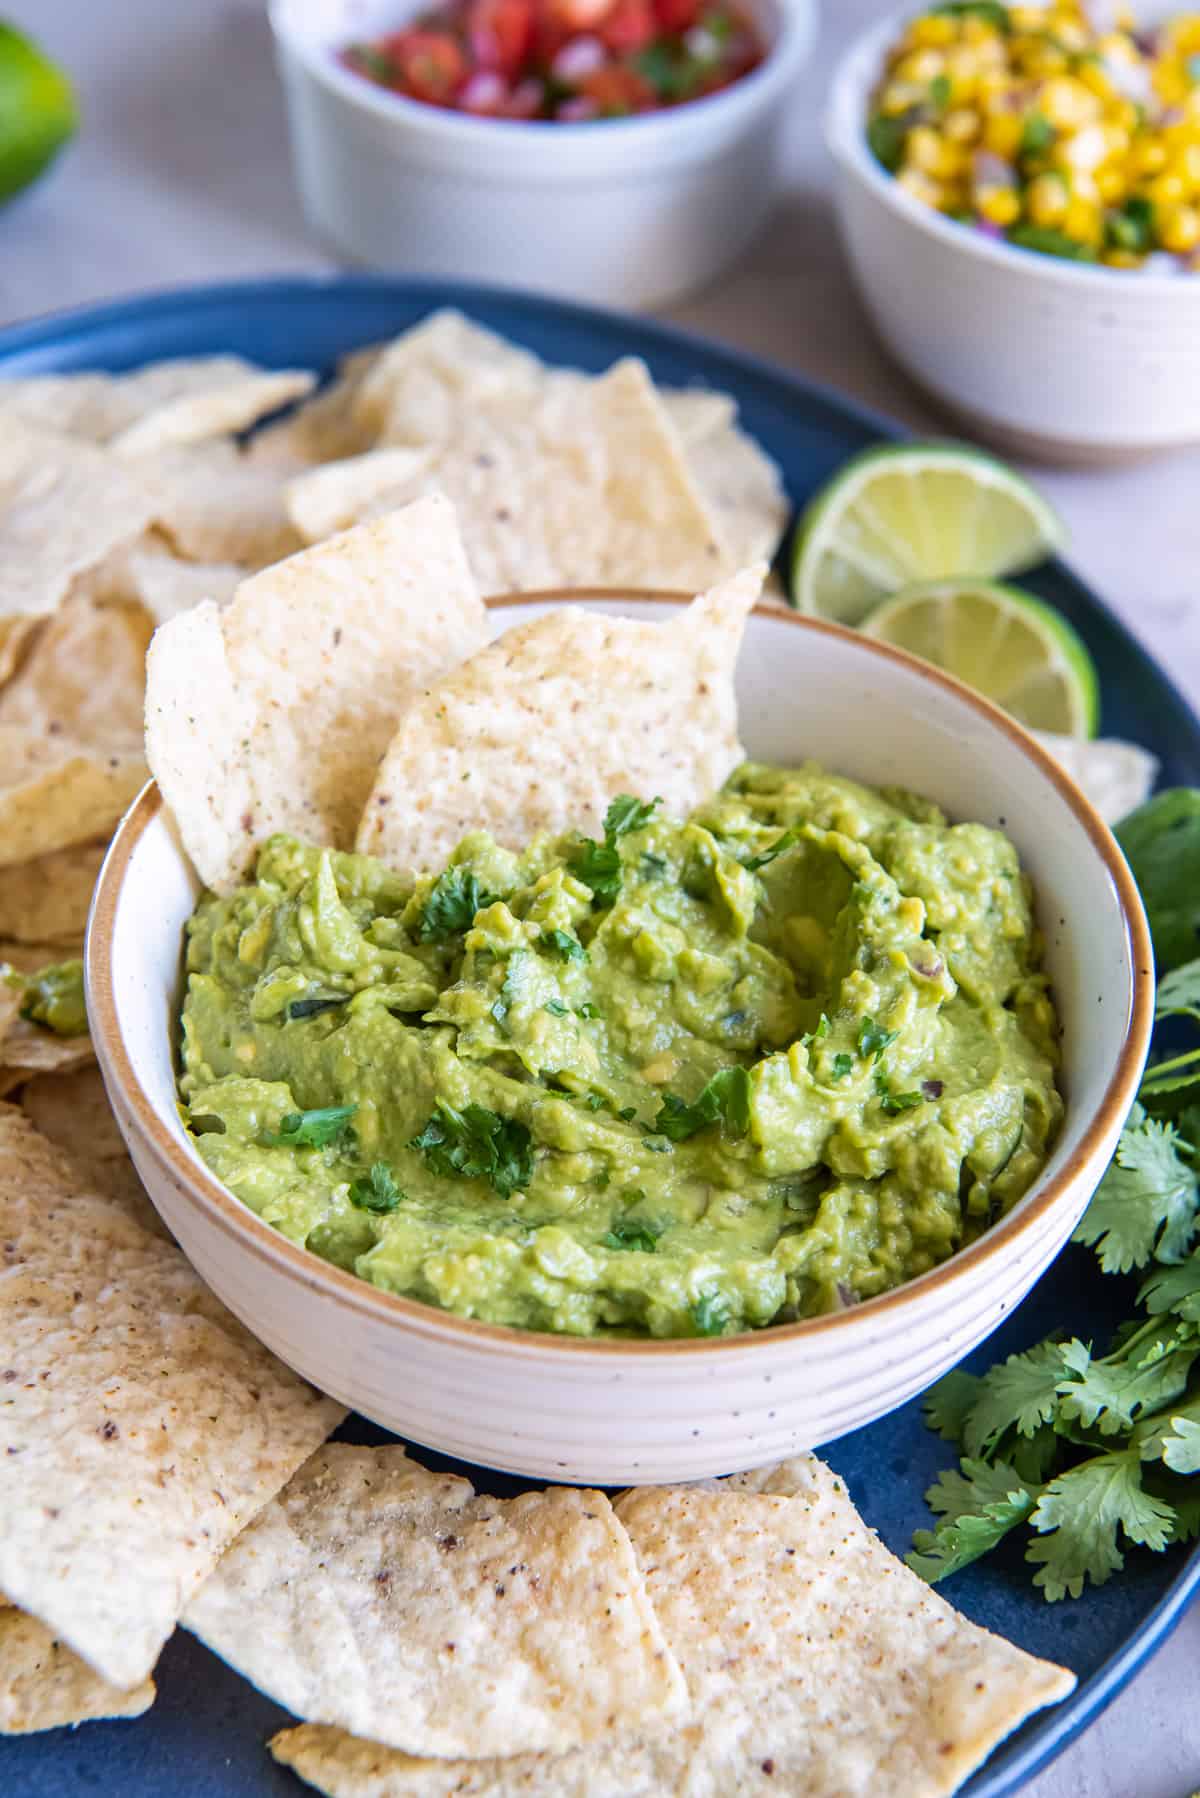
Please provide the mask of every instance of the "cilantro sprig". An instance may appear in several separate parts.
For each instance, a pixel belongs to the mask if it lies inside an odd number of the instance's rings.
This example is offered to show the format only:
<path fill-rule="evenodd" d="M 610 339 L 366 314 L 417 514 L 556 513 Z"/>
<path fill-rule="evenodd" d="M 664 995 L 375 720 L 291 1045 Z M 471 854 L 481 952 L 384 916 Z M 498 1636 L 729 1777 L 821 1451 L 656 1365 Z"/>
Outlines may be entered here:
<path fill-rule="evenodd" d="M 357 1104 L 321 1107 L 284 1114 L 277 1132 L 268 1136 L 268 1142 L 275 1146 L 302 1147 L 325 1147 L 338 1145 L 346 1136 L 352 1119 L 357 1109 Z"/>
<path fill-rule="evenodd" d="M 568 871 L 592 890 L 594 905 L 604 908 L 613 905 L 620 890 L 622 875 L 622 862 L 618 846 L 622 837 L 646 826 L 662 801 L 658 797 L 645 803 L 630 795 L 618 795 L 607 808 L 604 821 L 604 842 L 582 837 L 567 863 Z"/>
<path fill-rule="evenodd" d="M 458 1109 L 440 1098 L 428 1122 L 408 1146 L 420 1152 L 433 1172 L 447 1177 L 487 1179 L 499 1196 L 506 1199 L 529 1184 L 533 1171 L 532 1137 L 525 1124 L 473 1103 Z"/>
<path fill-rule="evenodd" d="M 438 877 L 427 896 L 418 931 L 420 942 L 441 942 L 470 929 L 478 912 L 495 902 L 494 897 L 483 890 L 474 871 L 457 866 L 448 868 Z"/>
<path fill-rule="evenodd" d="M 1052 1603 L 1119 1574 L 1131 1549 L 1160 1551 L 1200 1532 L 1200 1382 L 1200 1044 L 1178 1049 L 1180 1032 L 1200 1026 L 1200 959 L 1193 956 L 1200 916 L 1200 791 L 1181 790 L 1159 796 L 1125 822 L 1117 832 L 1142 886 L 1163 973 L 1157 994 L 1157 1016 L 1173 1032 L 1172 1055 L 1152 1060 L 1113 1159 L 1074 1235 L 1095 1250 L 1103 1273 L 1124 1276 L 1141 1269 L 1136 1314 L 1103 1344 L 1053 1336 L 975 1376 L 957 1369 L 926 1396 L 926 1421 L 961 1452 L 960 1466 L 943 1474 L 925 1495 L 936 1520 L 933 1528 L 915 1531 L 909 1563 L 930 1582 L 947 1578 L 1021 1529 L 1033 1582 Z"/>
<path fill-rule="evenodd" d="M 710 1079 L 691 1105 L 671 1092 L 665 1095 L 654 1124 L 655 1132 L 673 1142 L 684 1140 L 719 1121 L 735 1136 L 744 1136 L 749 1129 L 751 1084 L 747 1070 L 739 1065 L 721 1070 Z"/>

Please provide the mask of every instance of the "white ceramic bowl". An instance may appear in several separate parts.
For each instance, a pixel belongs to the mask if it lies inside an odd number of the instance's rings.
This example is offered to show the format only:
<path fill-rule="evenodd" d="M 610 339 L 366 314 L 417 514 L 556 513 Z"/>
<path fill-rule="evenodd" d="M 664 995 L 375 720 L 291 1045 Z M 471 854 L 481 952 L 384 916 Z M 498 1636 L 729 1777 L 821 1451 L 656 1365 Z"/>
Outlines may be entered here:
<path fill-rule="evenodd" d="M 297 181 L 310 224 L 328 241 L 357 260 L 404 271 L 522 286 L 598 304 L 641 306 L 660 304 L 708 281 L 741 251 L 763 222 L 774 192 L 778 129 L 815 32 L 816 0 L 751 0 L 751 8 L 772 47 L 761 68 L 717 95 L 656 115 L 578 124 L 523 123 L 475 118 L 393 96 L 340 66 L 334 52 L 348 42 L 391 29 L 419 8 L 416 0 L 272 0 L 271 16 L 288 110 Z"/>
<path fill-rule="evenodd" d="M 712 1342 L 600 1342 L 524 1333 L 456 1317 L 376 1289 L 286 1240 L 229 1193 L 203 1165 L 176 1111 L 174 1042 L 179 1012 L 181 935 L 199 889 L 154 787 L 146 788 L 121 827 L 99 879 L 86 951 L 90 1018 L 101 1068 L 121 1128 L 150 1196 L 200 1274 L 258 1337 L 317 1385 L 405 1437 L 475 1462 L 532 1476 L 607 1484 L 698 1478 L 765 1463 L 827 1440 L 876 1418 L 930 1384 L 992 1330 L 1061 1249 L 1109 1159 L 1144 1063 L 1154 997 L 1147 928 L 1132 880 L 1114 841 L 1078 792 L 1020 729 L 970 691 L 900 652 L 819 621 L 764 609 L 751 617 L 737 676 L 743 737 L 750 754 L 786 763 L 810 756 L 869 783 L 901 783 L 940 800 L 952 816 L 1003 826 L 1035 879 L 1049 969 L 1065 1030 L 1066 1125 L 1044 1174 L 1004 1221 L 951 1261 L 895 1291 L 836 1315 Z M 575 602 L 652 618 L 682 598 L 575 598 Z M 529 618 L 561 598 L 542 595 L 494 607 L 496 630 Z"/>
<path fill-rule="evenodd" d="M 858 38 L 834 74 L 825 132 L 835 165 L 838 220 L 857 280 L 880 336 L 904 368 L 977 431 L 1015 452 L 1069 462 L 1113 461 L 1200 441 L 1200 276 L 1123 272 L 1082 265 L 1021 250 L 952 221 L 911 197 L 877 162 L 866 144 L 868 101 L 890 47 L 905 19 L 921 8 L 912 3 Z"/>

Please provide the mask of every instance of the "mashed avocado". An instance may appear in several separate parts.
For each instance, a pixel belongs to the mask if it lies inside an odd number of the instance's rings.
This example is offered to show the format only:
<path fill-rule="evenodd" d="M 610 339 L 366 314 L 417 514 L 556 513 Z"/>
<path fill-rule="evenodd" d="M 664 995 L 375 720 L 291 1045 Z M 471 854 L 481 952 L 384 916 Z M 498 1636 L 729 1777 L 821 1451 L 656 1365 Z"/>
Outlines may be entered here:
<path fill-rule="evenodd" d="M 1006 836 L 976 823 L 949 825 L 935 807 L 904 792 L 871 790 L 818 769 L 743 764 L 722 792 L 682 823 L 631 797 L 613 801 L 603 839 L 539 839 L 518 855 L 480 833 L 465 838 L 439 876 L 405 883 L 379 862 L 274 837 L 261 850 L 254 882 L 227 898 L 203 897 L 189 926 L 181 1088 L 202 1157 L 240 1199 L 292 1240 L 383 1288 L 498 1324 L 578 1334 L 719 1335 L 826 1312 L 882 1292 L 942 1261 L 1011 1207 L 1042 1168 L 1063 1112 L 1055 1081 L 1057 1022 L 1042 973 L 1028 883 Z"/>

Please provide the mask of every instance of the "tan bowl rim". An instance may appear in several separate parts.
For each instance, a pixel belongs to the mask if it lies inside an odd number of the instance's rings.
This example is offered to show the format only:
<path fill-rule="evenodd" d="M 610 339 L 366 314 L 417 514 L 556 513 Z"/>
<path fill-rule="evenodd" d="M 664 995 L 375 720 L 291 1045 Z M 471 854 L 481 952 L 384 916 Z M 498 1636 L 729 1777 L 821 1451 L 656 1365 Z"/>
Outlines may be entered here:
<path fill-rule="evenodd" d="M 1105 1094 L 1078 1147 L 1058 1174 L 970 1245 L 915 1279 L 839 1312 L 720 1338 L 599 1339 L 530 1331 L 463 1317 L 381 1289 L 293 1243 L 260 1219 L 203 1166 L 194 1164 L 154 1110 L 137 1079 L 119 1027 L 111 974 L 112 940 L 123 883 L 134 849 L 164 806 L 153 780 L 143 789 L 118 828 L 97 882 L 85 949 L 89 1012 L 106 1070 L 160 1166 L 238 1247 L 309 1288 L 384 1323 L 395 1323 L 464 1348 L 490 1345 L 521 1356 L 645 1357 L 725 1355 L 828 1336 L 918 1304 L 929 1292 L 959 1289 L 978 1268 L 1009 1253 L 1015 1240 L 1049 1213 L 1095 1156 L 1097 1144 L 1124 1118 L 1135 1097 L 1150 1039 L 1154 1006 L 1153 958 L 1147 922 L 1133 877 L 1109 828 L 1048 753 L 1007 714 L 954 678 L 900 649 L 821 619 L 760 605 L 754 613 L 784 626 L 843 639 L 861 653 L 898 666 L 945 690 L 1006 736 L 1062 796 L 1086 832 L 1117 892 L 1124 914 L 1130 953 L 1129 1021 L 1124 1042 Z M 489 610 L 528 604 L 637 601 L 666 606 L 685 605 L 692 595 L 656 590 L 590 588 L 531 592 L 489 599 Z"/>

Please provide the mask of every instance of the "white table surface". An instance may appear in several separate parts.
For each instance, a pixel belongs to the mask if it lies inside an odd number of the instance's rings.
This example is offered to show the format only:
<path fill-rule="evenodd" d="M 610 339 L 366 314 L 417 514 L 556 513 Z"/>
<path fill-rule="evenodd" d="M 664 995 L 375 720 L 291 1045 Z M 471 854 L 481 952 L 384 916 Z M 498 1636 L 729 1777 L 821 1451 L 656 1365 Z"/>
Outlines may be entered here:
<path fill-rule="evenodd" d="M 6 14 L 41 39 L 72 70 L 85 111 L 82 137 L 47 181 L 0 215 L 0 323 L 146 288 L 333 266 L 307 233 L 295 200 L 262 0 L 8 0 Z M 835 239 L 817 123 L 829 69 L 841 43 L 881 10 L 880 0 L 827 0 L 818 54 L 795 98 L 789 130 L 788 185 L 771 229 L 733 275 L 670 313 L 670 317 L 817 377 L 921 428 L 946 427 L 877 348 L 853 292 Z M 1071 527 L 1074 562 L 1157 653 L 1195 702 L 1200 704 L 1200 449 L 1116 472 L 1037 472 Z M 1026 1790 L 1027 1798 L 1183 1798 L 1200 1785 L 1200 1608 L 1198 1604 L 1161 1651 L 1096 1725 Z"/>

